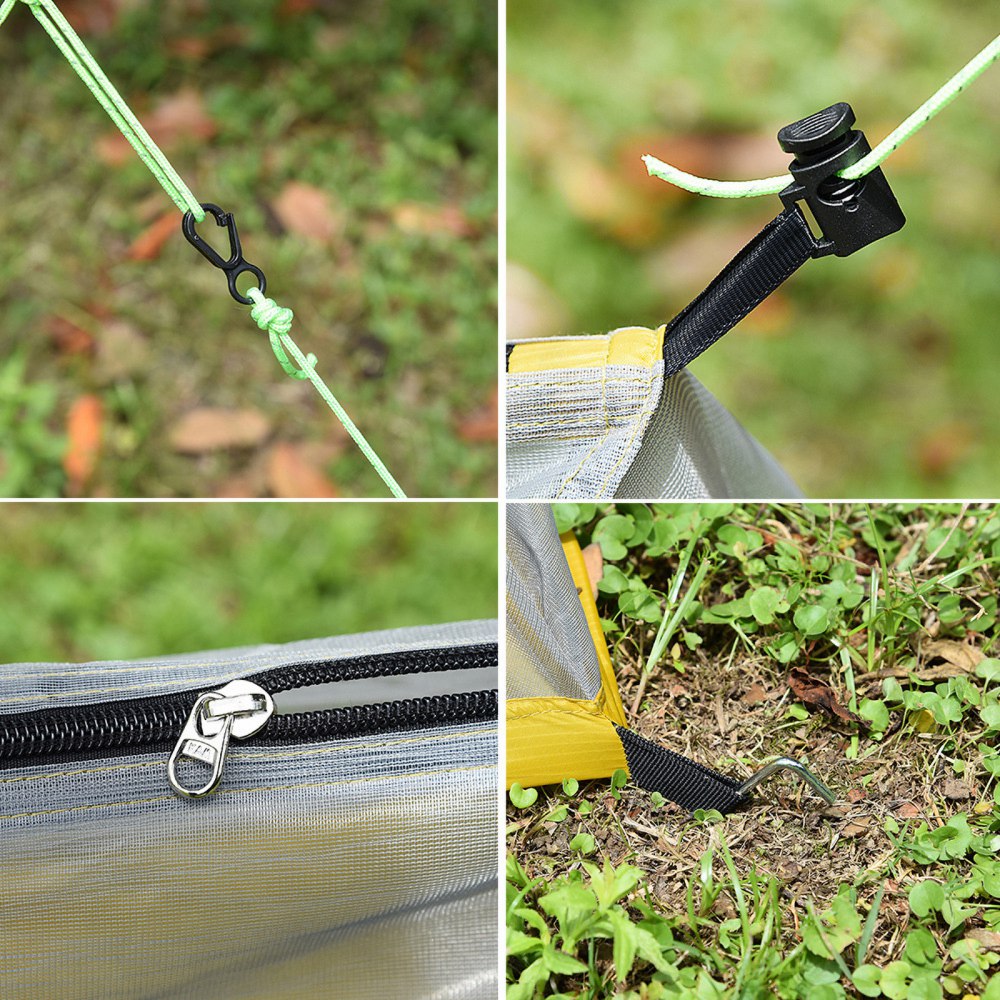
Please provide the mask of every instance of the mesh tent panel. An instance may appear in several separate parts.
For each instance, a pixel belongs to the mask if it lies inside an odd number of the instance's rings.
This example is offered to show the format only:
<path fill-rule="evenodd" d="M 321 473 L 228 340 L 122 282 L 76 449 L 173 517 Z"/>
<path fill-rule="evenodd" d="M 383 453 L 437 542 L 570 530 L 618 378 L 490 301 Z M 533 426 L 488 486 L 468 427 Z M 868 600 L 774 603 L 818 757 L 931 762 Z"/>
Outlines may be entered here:
<path fill-rule="evenodd" d="M 664 381 L 661 395 L 652 418 L 644 430 L 641 446 L 617 488 L 617 495 L 624 498 L 663 498 L 678 499 L 755 497 L 787 499 L 801 497 L 798 488 L 773 458 L 688 370 L 682 370 Z"/>
<path fill-rule="evenodd" d="M 510 504 L 507 509 L 506 573 L 507 609 L 506 646 L 507 653 L 506 674 L 507 698 L 520 698 L 552 696 L 590 700 L 596 696 L 601 686 L 600 666 L 584 613 L 564 555 L 551 510 L 547 504 Z"/>
<path fill-rule="evenodd" d="M 664 380 L 662 356 L 643 364 L 594 364 L 595 348 L 613 339 L 617 332 L 600 337 L 565 338 L 565 358 L 592 356 L 589 365 L 508 372 L 506 383 L 507 425 L 507 495 L 513 499 L 673 498 L 678 499 L 745 497 L 798 498 L 799 490 L 777 463 L 687 369 Z M 520 347 L 547 342 L 529 341 L 514 345 L 514 357 Z"/>
<path fill-rule="evenodd" d="M 663 359 L 650 366 L 610 364 L 601 369 L 572 368 L 543 372 L 508 373 L 506 390 L 507 410 L 507 475 L 508 497 L 517 498 L 589 499 L 614 496 L 616 485 L 637 455 L 643 432 L 654 411 L 662 387 Z"/>
<path fill-rule="evenodd" d="M 5 881 L 0 919 L 0 995 L 9 1000 L 207 996 L 215 998 L 406 997 L 492 999 L 497 995 L 497 724 L 489 722 L 278 746 L 232 744 L 221 790 L 200 801 L 183 800 L 169 793 L 163 754 L 143 753 L 13 767 L 0 772 L 0 834 Z M 308 643 L 213 653 L 180 659 L 197 686 L 279 664 L 328 658 L 331 649 L 397 650 L 496 641 L 496 623 L 480 622 Z M 85 690 L 116 686 L 132 698 L 140 675 L 149 682 L 145 694 L 162 690 L 173 657 L 136 664 L 96 663 L 93 678 L 61 699 L 54 694 L 58 664 L 0 668 L 6 698 L 46 695 L 46 705 L 78 703 Z M 86 666 L 61 665 L 63 673 L 86 672 Z"/>

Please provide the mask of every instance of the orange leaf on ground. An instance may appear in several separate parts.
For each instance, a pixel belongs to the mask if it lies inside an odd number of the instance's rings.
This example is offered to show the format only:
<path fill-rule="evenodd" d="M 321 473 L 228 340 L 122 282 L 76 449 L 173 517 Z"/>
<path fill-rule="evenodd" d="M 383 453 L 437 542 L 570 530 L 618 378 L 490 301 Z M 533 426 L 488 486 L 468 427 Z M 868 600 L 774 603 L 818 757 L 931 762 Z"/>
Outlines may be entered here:
<path fill-rule="evenodd" d="M 409 201 L 400 203 L 393 208 L 392 217 L 396 226 L 403 231 L 428 235 L 442 233 L 460 237 L 467 237 L 475 234 L 475 228 L 459 207 L 453 204 L 442 204 L 438 205 Z"/>
<path fill-rule="evenodd" d="M 294 181 L 287 183 L 271 207 L 285 229 L 296 234 L 321 242 L 330 242 L 340 234 L 343 228 L 341 214 L 330 195 L 325 191 L 312 185 Z"/>
<path fill-rule="evenodd" d="M 314 464 L 301 446 L 285 442 L 278 442 L 270 449 L 267 467 L 267 479 L 272 496 L 286 499 L 309 498 L 334 498 L 340 495 L 335 486 L 321 470 Z"/>
<path fill-rule="evenodd" d="M 481 443 L 497 441 L 498 435 L 498 388 L 494 386 L 489 401 L 481 407 L 469 414 L 460 421 L 458 428 L 458 435 L 460 439 L 468 443 Z"/>
<path fill-rule="evenodd" d="M 188 87 L 160 101 L 151 113 L 140 116 L 146 129 L 157 145 L 166 150 L 185 140 L 196 141 L 205 141 L 215 136 L 217 127 L 205 108 L 203 100 L 198 92 Z M 106 134 L 97 140 L 96 151 L 99 158 L 109 166 L 121 166 L 136 154 L 120 131 Z"/>
<path fill-rule="evenodd" d="M 932 479 L 939 479 L 955 472 L 968 456 L 978 437 L 976 429 L 967 422 L 954 421 L 932 429 L 917 443 L 916 454 L 916 465 L 923 476 Z"/>
<path fill-rule="evenodd" d="M 63 14 L 78 33 L 88 36 L 105 36 L 115 30 L 119 16 L 126 4 L 123 0 L 62 0 L 59 6 Z"/>
<path fill-rule="evenodd" d="M 73 322 L 59 315 L 49 317 L 46 324 L 48 334 L 54 347 L 60 354 L 69 355 L 92 354 L 95 348 L 95 340 L 93 336 Z"/>
<path fill-rule="evenodd" d="M 79 496 L 93 476 L 100 453 L 103 417 L 103 405 L 100 398 L 94 395 L 84 395 L 75 400 L 68 411 L 66 424 L 67 434 L 67 449 L 64 455 L 63 466 L 68 480 L 67 491 L 71 496 Z"/>
<path fill-rule="evenodd" d="M 129 248 L 127 255 L 129 259 L 139 261 L 147 261 L 157 259 L 169 238 L 180 229 L 178 213 L 175 209 L 160 216 L 138 235 Z"/>
<path fill-rule="evenodd" d="M 207 407 L 193 410 L 181 417 L 168 432 L 171 449 L 183 454 L 199 454 L 234 448 L 246 448 L 258 446 L 268 437 L 271 429 L 270 421 L 262 412 L 250 409 L 233 410 Z"/>

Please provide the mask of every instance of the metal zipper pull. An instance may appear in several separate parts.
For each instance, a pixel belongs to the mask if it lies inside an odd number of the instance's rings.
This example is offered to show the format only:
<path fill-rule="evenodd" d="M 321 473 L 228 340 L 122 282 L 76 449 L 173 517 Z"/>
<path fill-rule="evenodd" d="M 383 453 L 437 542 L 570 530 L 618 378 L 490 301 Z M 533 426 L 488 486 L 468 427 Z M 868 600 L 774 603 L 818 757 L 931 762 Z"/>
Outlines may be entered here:
<path fill-rule="evenodd" d="M 245 739 L 260 731 L 275 712 L 272 697 L 256 684 L 243 680 L 235 680 L 216 691 L 208 692 L 200 696 L 195 703 L 168 762 L 167 769 L 169 783 L 174 792 L 185 797 L 201 797 L 214 791 L 219 784 L 230 738 Z M 184 785 L 176 774 L 177 761 L 185 759 L 205 764 L 211 769 L 208 781 L 200 787 L 191 788 Z"/>

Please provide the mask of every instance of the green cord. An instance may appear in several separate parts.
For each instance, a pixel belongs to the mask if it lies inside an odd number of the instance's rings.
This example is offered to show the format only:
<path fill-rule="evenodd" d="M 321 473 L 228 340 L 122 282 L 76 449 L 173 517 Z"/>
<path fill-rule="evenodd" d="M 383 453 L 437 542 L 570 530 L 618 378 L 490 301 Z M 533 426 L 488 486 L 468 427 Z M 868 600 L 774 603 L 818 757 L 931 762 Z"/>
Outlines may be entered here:
<path fill-rule="evenodd" d="M 31 8 L 32 12 L 83 82 L 98 101 L 151 172 L 180 210 L 184 212 L 190 211 L 200 223 L 204 218 L 205 214 L 199 203 L 163 153 L 151 138 L 79 38 L 69 23 L 51 0 L 21 0 Z"/>
<path fill-rule="evenodd" d="M 314 355 L 304 355 L 289 334 L 293 314 L 291 310 L 277 306 L 274 300 L 266 298 L 259 289 L 250 289 L 246 295 L 255 303 L 250 315 L 260 327 L 267 330 L 275 353 L 285 370 L 293 377 L 300 379 L 308 378 L 394 496 L 403 500 L 406 495 L 339 402 L 315 370 L 316 359 Z M 299 366 L 298 370 L 293 368 L 282 348 L 287 349 Z"/>
<path fill-rule="evenodd" d="M 159 148 L 153 141 L 56 6 L 51 0 L 20 0 L 31 8 L 32 12 L 81 79 L 102 106 L 166 192 L 182 212 L 190 212 L 200 223 L 205 217 L 205 211 Z M 267 331 L 272 350 L 283 370 L 293 378 L 310 381 L 394 496 L 405 500 L 406 495 L 315 369 L 317 358 L 312 354 L 304 355 L 289 335 L 294 313 L 264 296 L 257 288 L 247 292 L 254 304 L 250 315 L 260 328 Z M 0 25 L 8 17 L 18 0 L 4 0 L 0 6 Z M 290 360 L 286 351 L 290 352 L 297 365 Z"/>
<path fill-rule="evenodd" d="M 879 166 L 900 146 L 924 126 L 991 65 L 1000 58 L 1000 35 L 971 60 L 869 153 L 856 163 L 838 172 L 838 176 L 848 179 L 856 179 L 864 176 Z M 721 198 L 744 198 L 778 193 L 793 181 L 790 174 L 749 181 L 721 181 L 704 178 L 682 171 L 650 155 L 642 156 L 650 175 L 666 181 L 692 193 Z"/>

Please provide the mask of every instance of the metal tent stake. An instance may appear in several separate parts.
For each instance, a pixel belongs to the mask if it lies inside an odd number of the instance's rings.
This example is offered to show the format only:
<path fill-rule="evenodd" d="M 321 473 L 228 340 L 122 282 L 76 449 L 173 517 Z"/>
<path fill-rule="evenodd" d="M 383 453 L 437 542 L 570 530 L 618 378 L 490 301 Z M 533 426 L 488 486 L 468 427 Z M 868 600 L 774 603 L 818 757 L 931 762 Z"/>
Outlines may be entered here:
<path fill-rule="evenodd" d="M 833 804 L 836 799 L 835 794 L 815 775 L 802 763 L 788 757 L 779 757 L 764 766 L 740 785 L 739 792 L 743 795 L 747 794 L 760 783 L 778 771 L 783 770 L 791 771 L 804 781 L 829 804 Z"/>

